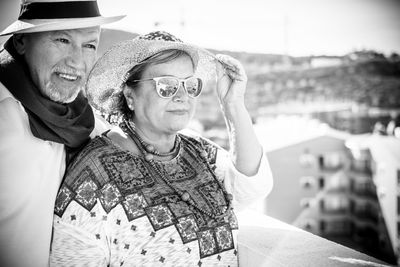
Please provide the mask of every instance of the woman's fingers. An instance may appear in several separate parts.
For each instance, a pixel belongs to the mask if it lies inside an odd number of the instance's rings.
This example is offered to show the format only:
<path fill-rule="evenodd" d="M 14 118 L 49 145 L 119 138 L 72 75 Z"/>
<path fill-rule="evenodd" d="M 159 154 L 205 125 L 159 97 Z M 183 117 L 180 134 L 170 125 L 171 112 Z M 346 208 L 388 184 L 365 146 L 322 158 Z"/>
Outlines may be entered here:
<path fill-rule="evenodd" d="M 220 54 L 216 54 L 216 58 L 221 64 L 225 71 L 225 72 L 231 79 L 236 80 L 243 81 L 247 80 L 247 77 L 244 69 L 241 63 L 237 60 L 227 55 Z"/>

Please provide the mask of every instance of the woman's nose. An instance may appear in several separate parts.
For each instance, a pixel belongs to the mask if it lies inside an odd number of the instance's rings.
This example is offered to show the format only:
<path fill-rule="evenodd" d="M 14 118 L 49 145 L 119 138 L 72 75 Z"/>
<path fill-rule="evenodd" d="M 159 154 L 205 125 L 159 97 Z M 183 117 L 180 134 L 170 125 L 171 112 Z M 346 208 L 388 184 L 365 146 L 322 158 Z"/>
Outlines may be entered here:
<path fill-rule="evenodd" d="M 186 101 L 188 99 L 188 95 L 186 89 L 184 88 L 184 84 L 182 81 L 179 85 L 178 91 L 176 95 L 175 94 L 174 99 L 178 99 L 182 101 Z"/>

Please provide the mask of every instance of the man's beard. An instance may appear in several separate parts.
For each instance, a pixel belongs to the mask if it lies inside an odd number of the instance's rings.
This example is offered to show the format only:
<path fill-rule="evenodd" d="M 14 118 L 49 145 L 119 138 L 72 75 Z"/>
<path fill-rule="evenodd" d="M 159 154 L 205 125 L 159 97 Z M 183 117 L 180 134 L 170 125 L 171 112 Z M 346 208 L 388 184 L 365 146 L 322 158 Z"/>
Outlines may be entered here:
<path fill-rule="evenodd" d="M 76 88 L 74 89 L 76 90 L 71 90 L 66 93 L 64 91 L 60 90 L 50 82 L 46 87 L 47 88 L 45 94 L 45 96 L 54 101 L 58 103 L 64 103 L 64 104 L 73 102 L 76 98 L 78 95 L 80 91 L 84 89 L 84 86 L 80 86 Z"/>

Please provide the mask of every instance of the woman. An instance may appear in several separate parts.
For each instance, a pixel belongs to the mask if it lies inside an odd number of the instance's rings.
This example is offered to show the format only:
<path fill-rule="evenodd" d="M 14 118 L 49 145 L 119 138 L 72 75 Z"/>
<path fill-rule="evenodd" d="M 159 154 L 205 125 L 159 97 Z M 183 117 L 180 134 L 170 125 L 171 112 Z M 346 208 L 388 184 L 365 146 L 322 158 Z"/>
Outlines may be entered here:
<path fill-rule="evenodd" d="M 208 266 L 212 265 L 237 266 L 237 222 L 232 209 L 248 204 L 256 199 L 266 197 L 272 186 L 272 179 L 268 164 L 252 128 L 251 120 L 244 105 L 244 95 L 247 77 L 239 62 L 230 57 L 222 55 L 216 57 L 207 51 L 184 43 L 166 32 L 154 32 L 114 46 L 96 64 L 90 75 L 87 86 L 88 97 L 96 108 L 103 112 L 120 116 L 120 128 L 109 131 L 91 141 L 70 165 L 58 195 L 55 209 L 54 228 L 51 262 L 53 266 Z M 232 151 L 231 155 L 216 145 L 202 138 L 177 133 L 187 126 L 193 115 L 197 100 L 207 79 L 217 72 L 217 91 L 230 133 Z"/>

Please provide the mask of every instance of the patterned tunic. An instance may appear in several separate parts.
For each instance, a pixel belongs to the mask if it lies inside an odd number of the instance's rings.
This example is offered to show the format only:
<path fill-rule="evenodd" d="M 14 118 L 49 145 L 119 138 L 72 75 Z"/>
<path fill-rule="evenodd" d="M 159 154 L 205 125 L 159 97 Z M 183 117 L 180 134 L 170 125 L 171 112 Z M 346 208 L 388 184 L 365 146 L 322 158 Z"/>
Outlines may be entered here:
<path fill-rule="evenodd" d="M 185 202 L 161 179 L 154 175 L 144 159 L 120 148 L 104 135 L 94 138 L 69 167 L 57 197 L 55 208 L 54 229 L 51 257 L 51 266 L 234 266 L 238 266 L 237 235 L 238 223 L 232 210 L 225 218 L 213 219 Z M 264 156 L 257 176 L 247 177 L 236 171 L 229 159 L 228 153 L 203 139 L 197 139 L 185 137 L 182 141 L 178 155 L 169 161 L 156 161 L 157 165 L 164 175 L 175 188 L 189 192 L 191 198 L 195 203 L 213 214 L 220 214 L 227 206 L 220 184 L 234 194 L 234 206 L 266 195 L 271 190 L 272 180 L 268 165 Z M 206 150 L 211 168 L 199 159 L 189 143 L 194 144 Z M 234 188 L 245 184 L 251 189 L 246 190 Z M 219 184 L 209 171 L 215 171 Z"/>

